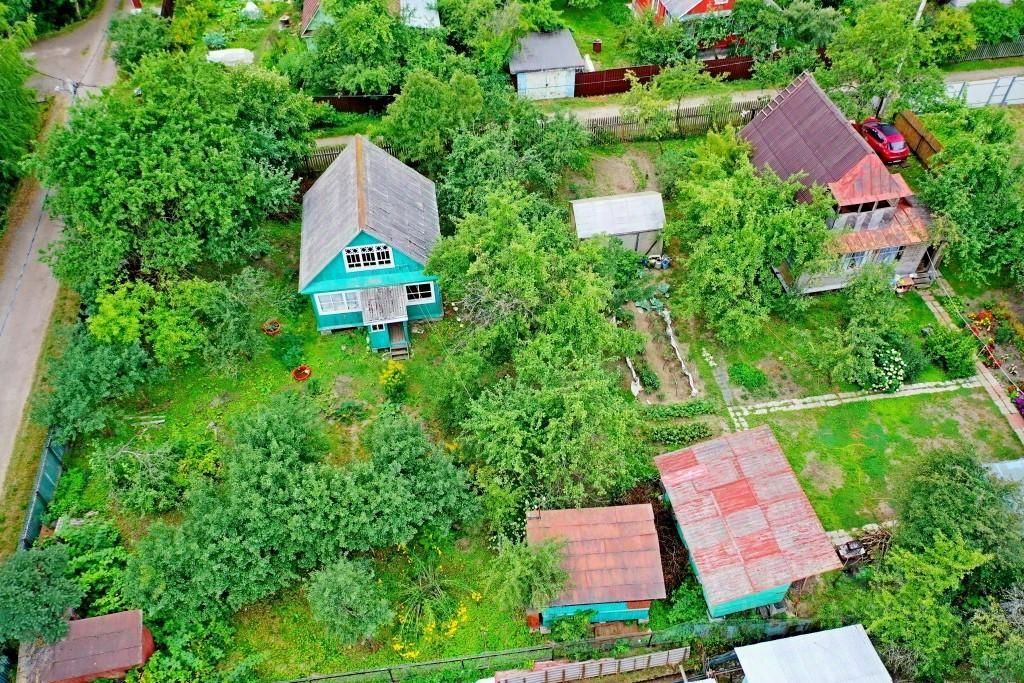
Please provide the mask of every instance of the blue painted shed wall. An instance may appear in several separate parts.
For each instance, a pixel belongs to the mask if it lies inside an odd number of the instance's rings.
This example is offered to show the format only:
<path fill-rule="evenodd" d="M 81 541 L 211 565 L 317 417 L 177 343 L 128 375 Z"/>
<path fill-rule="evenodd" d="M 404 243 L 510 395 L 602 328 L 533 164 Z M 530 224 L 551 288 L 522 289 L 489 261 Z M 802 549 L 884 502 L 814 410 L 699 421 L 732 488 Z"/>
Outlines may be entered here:
<path fill-rule="evenodd" d="M 433 283 L 435 299 L 432 303 L 408 305 L 407 312 L 409 320 L 435 320 L 443 317 L 442 299 L 437 277 L 423 274 L 423 265 L 392 246 L 393 267 L 346 272 L 343 253 L 339 253 L 300 293 L 309 295 L 319 330 L 359 327 L 364 325 L 361 312 L 350 312 L 337 314 L 321 315 L 317 309 L 313 295 L 317 293 L 354 290 L 362 290 L 386 286 L 410 284 L 429 281 Z M 365 232 L 360 232 L 345 247 L 384 243 Z M 371 347 L 376 349 L 388 347 L 386 332 L 370 334 Z"/>
<path fill-rule="evenodd" d="M 625 602 L 564 606 L 549 606 L 541 611 L 542 623 L 549 627 L 554 620 L 559 618 L 573 615 L 581 612 L 592 611 L 597 613 L 590 618 L 591 623 L 614 621 L 645 620 L 649 618 L 649 608 L 630 609 Z"/>

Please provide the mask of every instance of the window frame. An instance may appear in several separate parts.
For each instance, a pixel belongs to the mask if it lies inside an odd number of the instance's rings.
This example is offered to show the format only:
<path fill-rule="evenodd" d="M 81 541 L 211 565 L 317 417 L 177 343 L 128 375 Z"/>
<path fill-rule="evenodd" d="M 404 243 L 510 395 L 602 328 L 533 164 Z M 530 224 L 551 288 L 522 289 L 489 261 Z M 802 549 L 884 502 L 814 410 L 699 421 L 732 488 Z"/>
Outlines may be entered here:
<path fill-rule="evenodd" d="M 876 253 L 875 261 L 879 263 L 897 263 L 901 261 L 905 251 L 905 245 L 900 245 L 893 247 L 886 247 L 879 249 Z M 885 258 L 886 251 L 891 253 L 891 258 Z"/>
<path fill-rule="evenodd" d="M 860 251 L 844 254 L 842 258 L 843 270 L 846 271 L 855 270 L 863 267 L 867 262 L 868 256 L 870 252 L 866 251 Z"/>
<path fill-rule="evenodd" d="M 384 323 L 371 323 L 369 327 L 370 332 L 382 332 L 387 329 L 387 325 Z"/>
<path fill-rule="evenodd" d="M 436 303 L 436 291 L 434 283 L 430 281 L 405 284 L 405 289 L 406 305 L 418 305 Z M 430 292 L 429 297 L 417 298 L 410 298 L 410 293 L 409 289 L 412 287 L 421 287 L 423 286 L 428 286 Z"/>
<path fill-rule="evenodd" d="M 339 315 L 349 313 L 357 313 L 362 311 L 362 304 L 360 292 L 357 290 L 336 290 L 338 291 L 323 292 L 314 294 L 314 299 L 318 314 L 323 315 Z M 345 304 L 345 309 L 331 311 L 325 310 L 321 297 L 333 297 L 340 295 Z M 354 304 L 351 302 L 354 298 Z"/>
<path fill-rule="evenodd" d="M 375 244 L 354 246 L 343 248 L 343 255 L 346 272 L 350 272 L 394 267 L 394 256 L 393 251 L 389 245 L 377 243 Z"/>

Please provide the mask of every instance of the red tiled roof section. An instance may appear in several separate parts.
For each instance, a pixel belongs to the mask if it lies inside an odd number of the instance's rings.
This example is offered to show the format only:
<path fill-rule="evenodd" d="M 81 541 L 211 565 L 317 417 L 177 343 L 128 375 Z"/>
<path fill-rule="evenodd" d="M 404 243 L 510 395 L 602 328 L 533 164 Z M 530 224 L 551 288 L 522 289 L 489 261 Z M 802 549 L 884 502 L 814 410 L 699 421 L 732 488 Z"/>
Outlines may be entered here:
<path fill-rule="evenodd" d="M 901 175 L 890 173 L 886 166 L 873 152 L 866 156 L 837 181 L 827 184 L 838 205 L 847 206 L 909 197 L 914 194 Z"/>
<path fill-rule="evenodd" d="M 300 27 L 301 33 L 305 33 L 309 24 L 319 8 L 320 8 L 321 0 L 304 0 L 302 10 L 302 18 Z"/>
<path fill-rule="evenodd" d="M 131 610 L 99 617 L 89 618 L 70 622 L 68 636 L 51 646 L 46 646 L 33 657 L 35 664 L 29 678 L 35 683 L 67 683 L 93 680 L 100 677 L 122 677 L 131 668 L 144 664 L 153 651 L 153 642 L 148 630 L 143 627 L 142 610 Z"/>
<path fill-rule="evenodd" d="M 904 245 L 918 244 L 929 241 L 929 232 L 930 216 L 923 207 L 903 205 L 896 209 L 890 222 L 883 227 L 848 232 L 838 236 L 836 241 L 840 253 L 854 253 Z"/>
<path fill-rule="evenodd" d="M 764 426 L 736 433 L 656 457 L 655 462 L 709 603 L 717 605 L 841 567 L 834 549 L 771 430 Z"/>
<path fill-rule="evenodd" d="M 526 537 L 528 544 L 537 544 L 549 539 L 562 539 L 566 542 L 563 565 L 570 577 L 567 589 L 552 605 L 579 605 L 661 599 L 666 597 L 658 539 L 651 504 L 596 508 L 532 511 L 527 514 Z"/>

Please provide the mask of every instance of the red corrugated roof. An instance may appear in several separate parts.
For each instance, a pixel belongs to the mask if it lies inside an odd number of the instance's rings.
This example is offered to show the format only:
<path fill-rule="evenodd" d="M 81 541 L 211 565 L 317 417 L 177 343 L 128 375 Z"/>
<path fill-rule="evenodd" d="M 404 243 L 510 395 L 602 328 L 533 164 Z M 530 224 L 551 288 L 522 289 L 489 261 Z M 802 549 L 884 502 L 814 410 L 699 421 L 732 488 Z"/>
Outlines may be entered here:
<path fill-rule="evenodd" d="M 309 24 L 319 9 L 321 4 L 320 0 L 304 0 L 302 11 L 302 18 L 300 27 L 302 35 L 306 33 Z"/>
<path fill-rule="evenodd" d="M 837 244 L 841 253 L 850 253 L 875 250 L 888 247 L 917 244 L 929 241 L 930 216 L 924 208 L 917 206 L 900 205 L 896 210 L 888 223 L 876 229 L 864 229 L 840 235 L 837 239 Z"/>
<path fill-rule="evenodd" d="M 552 605 L 576 605 L 661 599 L 666 597 L 658 540 L 651 504 L 563 510 L 532 511 L 527 514 L 526 535 L 528 544 L 536 544 L 548 539 L 562 539 L 566 541 L 563 566 L 570 575 L 569 587 Z"/>
<path fill-rule="evenodd" d="M 841 567 L 833 547 L 773 434 L 766 425 L 658 456 L 655 461 L 684 539 L 710 604 L 717 605 Z"/>
<path fill-rule="evenodd" d="M 909 197 L 914 194 L 901 175 L 890 173 L 884 163 L 873 152 L 866 156 L 837 181 L 827 185 L 840 207 Z"/>

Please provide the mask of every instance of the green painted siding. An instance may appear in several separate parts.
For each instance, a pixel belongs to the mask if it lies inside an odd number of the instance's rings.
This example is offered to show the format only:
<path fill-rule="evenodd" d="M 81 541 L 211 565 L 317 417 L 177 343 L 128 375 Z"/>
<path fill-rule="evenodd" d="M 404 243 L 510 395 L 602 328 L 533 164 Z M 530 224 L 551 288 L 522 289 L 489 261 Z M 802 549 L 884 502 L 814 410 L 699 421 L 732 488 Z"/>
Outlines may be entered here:
<path fill-rule="evenodd" d="M 361 312 L 350 312 L 335 314 L 320 314 L 315 303 L 315 294 L 328 292 L 362 290 L 379 287 L 427 282 L 432 282 L 435 295 L 433 303 L 411 304 L 406 308 L 409 321 L 436 320 L 443 317 L 443 308 L 441 294 L 437 278 L 423 274 L 423 266 L 392 246 L 393 266 L 389 268 L 371 269 L 346 272 L 344 262 L 344 254 L 340 253 L 300 292 L 309 295 L 319 330 L 330 330 L 364 326 Z M 384 243 L 361 231 L 347 246 L 363 246 Z M 371 348 L 380 349 L 389 346 L 386 331 L 371 334 L 370 341 Z M 410 335 L 406 325 L 406 339 Z"/>
<path fill-rule="evenodd" d="M 542 623 L 549 628 L 557 618 L 574 615 L 581 612 L 592 611 L 597 613 L 591 617 L 591 623 L 615 621 L 645 620 L 649 618 L 649 608 L 630 609 L 624 601 L 616 603 L 607 603 L 565 606 L 550 606 L 541 611 Z"/>

